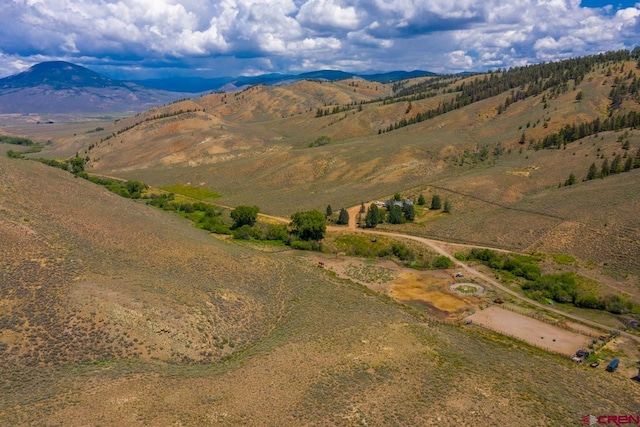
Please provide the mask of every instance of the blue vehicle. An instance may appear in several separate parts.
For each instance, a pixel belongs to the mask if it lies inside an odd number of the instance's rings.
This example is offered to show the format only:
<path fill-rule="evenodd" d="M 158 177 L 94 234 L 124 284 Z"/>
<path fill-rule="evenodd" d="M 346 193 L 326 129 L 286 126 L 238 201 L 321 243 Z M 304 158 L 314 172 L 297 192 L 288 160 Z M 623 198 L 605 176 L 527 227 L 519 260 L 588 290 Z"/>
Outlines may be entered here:
<path fill-rule="evenodd" d="M 606 370 L 610 372 L 615 372 L 618 367 L 619 363 L 619 359 L 616 358 L 611 361 L 607 367 Z"/>

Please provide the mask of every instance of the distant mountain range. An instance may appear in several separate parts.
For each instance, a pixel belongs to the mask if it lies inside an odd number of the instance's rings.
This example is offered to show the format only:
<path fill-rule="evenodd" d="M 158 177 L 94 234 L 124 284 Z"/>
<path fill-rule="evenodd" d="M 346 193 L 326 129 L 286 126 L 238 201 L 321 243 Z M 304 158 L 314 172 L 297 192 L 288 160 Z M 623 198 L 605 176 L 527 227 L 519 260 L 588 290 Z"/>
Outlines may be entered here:
<path fill-rule="evenodd" d="M 187 96 L 179 93 L 146 88 L 131 82 L 114 80 L 80 66 L 61 61 L 52 61 L 38 64 L 19 74 L 0 79 L 0 113 L 74 113 L 142 111 L 154 106 L 168 103 Z"/>
<path fill-rule="evenodd" d="M 62 61 L 53 61 L 38 64 L 19 74 L 0 79 L 0 114 L 15 113 L 83 113 L 141 111 L 201 93 L 217 91 L 233 91 L 257 84 L 274 85 L 291 83 L 296 81 L 308 79 L 332 81 L 356 77 L 383 83 L 434 74 L 424 71 L 398 71 L 379 74 L 361 75 L 333 70 L 324 70 L 294 75 L 274 74 L 246 77 L 193 78 L 172 78 L 134 81 L 126 81 L 111 79 L 81 66 Z"/>
<path fill-rule="evenodd" d="M 417 70 L 411 71 L 395 71 L 386 73 L 370 74 L 363 74 L 351 73 L 335 70 L 322 70 L 298 74 L 268 74 L 252 76 L 206 78 L 174 78 L 139 80 L 133 82 L 146 87 L 162 90 L 195 93 L 222 90 L 227 91 L 236 90 L 259 84 L 271 85 L 286 84 L 302 80 L 320 80 L 333 81 L 357 77 L 365 80 L 383 83 L 436 74 L 426 71 Z"/>

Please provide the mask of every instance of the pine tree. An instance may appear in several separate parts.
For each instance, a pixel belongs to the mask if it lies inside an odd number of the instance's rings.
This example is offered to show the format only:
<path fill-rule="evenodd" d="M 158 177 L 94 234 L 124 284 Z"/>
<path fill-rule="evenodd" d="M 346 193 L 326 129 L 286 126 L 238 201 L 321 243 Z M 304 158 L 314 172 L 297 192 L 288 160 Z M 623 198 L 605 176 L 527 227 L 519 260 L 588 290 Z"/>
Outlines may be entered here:
<path fill-rule="evenodd" d="M 628 172 L 632 169 L 633 165 L 633 158 L 629 156 L 626 159 L 624 166 L 624 172 Z"/>
<path fill-rule="evenodd" d="M 360 213 L 365 213 L 366 211 L 365 205 L 363 201 L 361 204 L 361 206 L 359 212 Z"/>
<path fill-rule="evenodd" d="M 596 165 L 594 164 L 596 163 L 592 163 L 589 169 L 587 176 L 586 175 L 586 180 L 592 180 L 597 178 L 598 176 L 598 170 Z"/>
<path fill-rule="evenodd" d="M 426 204 L 426 201 L 423 195 L 424 194 L 420 194 L 417 203 L 418 205 L 422 206 Z"/>
<path fill-rule="evenodd" d="M 393 204 L 392 204 L 390 208 L 389 213 L 388 222 L 392 224 L 399 224 L 404 222 L 404 218 L 403 216 L 402 209 L 399 205 Z"/>
<path fill-rule="evenodd" d="M 407 221 L 413 221 L 415 218 L 415 212 L 414 205 L 411 203 L 406 203 L 405 202 L 403 212 L 404 210 L 404 216 Z"/>
<path fill-rule="evenodd" d="M 329 205 L 327 205 L 326 210 L 326 215 L 325 215 L 327 218 L 331 216 L 333 212 L 331 206 Z"/>
<path fill-rule="evenodd" d="M 614 159 L 611 164 L 610 171 L 611 174 L 616 174 L 621 172 L 623 167 L 621 157 L 618 153 Z"/>
<path fill-rule="evenodd" d="M 566 180 L 564 185 L 566 186 L 570 186 L 575 184 L 576 182 L 576 178 L 574 174 L 572 173 L 570 173 L 570 175 L 568 179 Z"/>
<path fill-rule="evenodd" d="M 519 143 L 520 144 L 524 145 L 526 141 L 526 136 L 525 132 L 523 132 L 520 138 Z M 529 127 L 528 125 L 527 127 Z"/>
<path fill-rule="evenodd" d="M 451 203 L 447 198 L 444 203 L 444 208 L 443 212 L 447 213 L 451 213 L 452 209 Z"/>
<path fill-rule="evenodd" d="M 372 203 L 369 207 L 367 214 L 365 218 L 365 224 L 366 228 L 375 228 L 380 221 L 380 213 L 378 207 L 374 204 L 376 203 Z"/>
<path fill-rule="evenodd" d="M 437 210 L 441 209 L 441 200 L 440 196 L 436 194 L 432 198 L 430 210 Z"/>
<path fill-rule="evenodd" d="M 608 160 L 609 159 L 605 159 L 602 164 L 601 169 L 600 177 L 602 178 L 607 177 L 610 173 L 610 168 Z"/>
<path fill-rule="evenodd" d="M 349 222 L 349 215 L 346 209 L 345 208 L 341 208 L 337 222 L 337 224 L 342 225 L 347 225 Z"/>

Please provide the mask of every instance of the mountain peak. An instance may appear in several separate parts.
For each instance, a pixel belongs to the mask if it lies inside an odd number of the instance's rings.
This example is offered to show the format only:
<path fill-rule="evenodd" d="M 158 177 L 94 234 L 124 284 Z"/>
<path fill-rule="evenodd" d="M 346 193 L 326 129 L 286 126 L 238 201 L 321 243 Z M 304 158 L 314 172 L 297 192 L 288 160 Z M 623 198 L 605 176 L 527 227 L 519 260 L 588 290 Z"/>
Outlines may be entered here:
<path fill-rule="evenodd" d="M 56 89 L 63 89 L 73 87 L 98 87 L 117 86 L 121 87 L 125 86 L 124 82 L 110 79 L 86 68 L 78 65 L 63 61 L 50 61 L 37 64 L 23 72 L 0 80 L 0 88 L 22 88 L 43 85 L 51 86 Z"/>
<path fill-rule="evenodd" d="M 37 64 L 23 72 L 0 80 L 0 113 L 22 113 L 45 112 L 59 113 L 139 111 L 177 100 L 185 95 L 177 92 L 171 93 L 159 90 L 148 89 L 129 82 L 111 79 L 81 66 L 63 61 L 51 61 Z"/>

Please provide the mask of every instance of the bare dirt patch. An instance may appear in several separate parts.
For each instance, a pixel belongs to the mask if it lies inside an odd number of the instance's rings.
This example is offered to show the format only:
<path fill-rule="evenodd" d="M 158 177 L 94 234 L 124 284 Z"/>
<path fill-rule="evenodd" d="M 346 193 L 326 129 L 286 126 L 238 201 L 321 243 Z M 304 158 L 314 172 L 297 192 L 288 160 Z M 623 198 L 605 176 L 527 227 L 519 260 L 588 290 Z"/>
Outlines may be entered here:
<path fill-rule="evenodd" d="M 400 302 L 409 303 L 414 303 L 427 308 L 430 314 L 442 319 L 454 320 L 459 319 L 469 312 L 475 310 L 477 303 L 477 297 L 451 292 L 449 287 L 453 279 L 449 272 L 442 270 L 430 270 L 420 271 L 401 266 L 391 260 L 365 260 L 352 257 L 339 256 L 341 257 L 312 257 L 313 262 L 333 272 L 340 277 L 354 281 L 376 291 L 387 295 Z"/>
<path fill-rule="evenodd" d="M 584 348 L 591 339 L 587 336 L 566 330 L 543 322 L 496 306 L 492 306 L 484 310 L 478 311 L 467 318 L 477 324 L 519 339 L 528 343 L 556 352 L 567 355 L 573 355 L 577 349 Z"/>
<path fill-rule="evenodd" d="M 441 311 L 449 313 L 455 313 L 468 307 L 469 303 L 464 299 L 456 295 L 446 293 L 439 289 L 441 286 L 430 286 L 428 281 L 424 280 L 420 275 L 406 272 L 402 274 L 400 279 L 395 281 L 391 288 L 391 295 L 398 300 L 409 301 L 417 301 L 429 303 L 432 306 Z"/>

